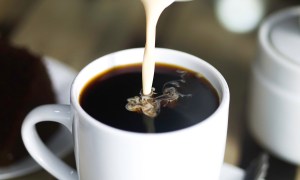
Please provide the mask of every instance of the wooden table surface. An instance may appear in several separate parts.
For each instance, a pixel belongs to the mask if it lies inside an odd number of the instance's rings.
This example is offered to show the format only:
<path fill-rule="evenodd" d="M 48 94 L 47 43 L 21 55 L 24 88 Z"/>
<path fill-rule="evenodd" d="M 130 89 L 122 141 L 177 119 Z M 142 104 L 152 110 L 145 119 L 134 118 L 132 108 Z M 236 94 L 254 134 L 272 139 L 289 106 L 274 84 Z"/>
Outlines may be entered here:
<path fill-rule="evenodd" d="M 0 36 L 7 39 L 16 45 L 23 46 L 38 54 L 55 58 L 75 69 L 79 70 L 94 59 L 111 52 L 136 47 L 143 47 L 145 42 L 145 19 L 144 10 L 139 0 L 28 0 L 24 1 L 16 0 L 0 0 Z M 226 147 L 225 162 L 245 168 L 260 150 L 247 132 L 246 121 L 246 111 L 247 90 L 250 64 L 255 58 L 257 46 L 257 32 L 242 34 L 231 33 L 223 28 L 216 19 L 212 1 L 208 0 L 197 0 L 187 3 L 176 3 L 166 9 L 159 21 L 157 29 L 157 46 L 184 51 L 197 56 L 212 64 L 223 74 L 229 85 L 231 93 L 231 100 L 228 135 Z M 289 165 L 274 158 L 280 168 L 281 177 L 300 180 L 300 174 L 295 166 Z M 17 179 L 29 180 L 40 179 L 55 179 L 50 175 L 43 170 Z M 274 0 L 267 13 L 295 4 L 295 1 L 286 1 Z M 73 156 L 69 155 L 66 159 L 70 164 L 74 164 Z M 276 179 L 276 175 L 271 177 L 266 179 Z M 246 152 L 253 153 L 247 156 Z M 247 149 L 253 147 L 253 151 Z M 286 169 L 280 167 L 289 167 Z"/>

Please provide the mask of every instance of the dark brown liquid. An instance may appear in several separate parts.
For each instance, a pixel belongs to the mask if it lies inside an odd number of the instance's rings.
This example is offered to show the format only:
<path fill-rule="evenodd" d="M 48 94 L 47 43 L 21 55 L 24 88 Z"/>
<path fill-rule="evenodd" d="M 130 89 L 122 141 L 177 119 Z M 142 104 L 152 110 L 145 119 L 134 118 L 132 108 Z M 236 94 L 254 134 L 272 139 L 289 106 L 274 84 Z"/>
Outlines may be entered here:
<path fill-rule="evenodd" d="M 104 73 L 100 74 L 87 83 L 81 92 L 79 100 L 82 107 L 90 116 L 107 125 L 123 130 L 137 132 L 147 132 L 144 115 L 140 113 L 132 112 L 128 111 L 125 107 L 128 98 L 139 95 L 142 88 L 141 71 L 141 65 L 131 65 L 129 66 L 119 67 L 111 69 Z M 186 83 L 181 84 L 177 91 L 183 94 L 191 94 L 191 97 L 180 97 L 176 103 L 170 107 L 162 107 L 160 113 L 154 120 L 154 128 L 156 133 L 159 133 L 173 131 L 185 128 L 196 124 L 202 121 L 211 115 L 219 106 L 219 98 L 217 92 L 205 78 L 198 76 L 194 73 L 178 67 L 161 64 L 156 65 L 153 87 L 155 87 L 155 91 L 158 95 L 162 93 L 163 85 L 167 82 L 181 79 L 180 75 L 176 70 L 187 71 L 187 73 L 185 77 Z"/>

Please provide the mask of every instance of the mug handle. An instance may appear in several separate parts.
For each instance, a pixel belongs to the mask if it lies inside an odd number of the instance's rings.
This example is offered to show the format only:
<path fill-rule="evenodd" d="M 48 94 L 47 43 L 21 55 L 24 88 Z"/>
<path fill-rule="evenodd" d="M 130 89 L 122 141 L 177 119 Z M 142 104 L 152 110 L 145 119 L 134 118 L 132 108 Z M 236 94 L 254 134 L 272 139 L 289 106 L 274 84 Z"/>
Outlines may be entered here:
<path fill-rule="evenodd" d="M 51 152 L 42 141 L 37 133 L 35 125 L 40 122 L 51 121 L 59 123 L 65 126 L 72 134 L 72 127 L 73 119 L 71 115 L 71 110 L 70 105 L 42 105 L 32 110 L 26 117 L 22 125 L 21 133 L 24 144 L 26 148 L 32 157 L 46 170 L 57 178 L 67 180 L 78 180 L 78 175 L 76 171 L 65 163 Z"/>

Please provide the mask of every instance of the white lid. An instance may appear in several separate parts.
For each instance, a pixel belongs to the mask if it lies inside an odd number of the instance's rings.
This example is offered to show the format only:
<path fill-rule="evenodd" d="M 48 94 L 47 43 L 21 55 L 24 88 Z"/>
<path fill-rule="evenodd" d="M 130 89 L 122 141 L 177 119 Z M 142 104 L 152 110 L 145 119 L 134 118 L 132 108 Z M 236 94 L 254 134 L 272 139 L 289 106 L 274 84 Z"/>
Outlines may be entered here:
<path fill-rule="evenodd" d="M 281 22 L 277 22 L 272 28 L 270 32 L 270 41 L 274 48 L 279 53 L 285 58 L 294 62 L 300 65 L 300 30 L 299 17 L 295 16 L 294 17 L 290 17 L 286 19 L 282 19 L 282 21 Z"/>
<path fill-rule="evenodd" d="M 300 91 L 300 27 L 299 22 L 300 10 L 300 6 L 290 8 L 277 12 L 273 14 L 265 20 L 259 30 L 259 50 L 257 60 L 254 64 L 256 69 L 270 82 L 277 86 L 290 92 L 299 93 Z"/>

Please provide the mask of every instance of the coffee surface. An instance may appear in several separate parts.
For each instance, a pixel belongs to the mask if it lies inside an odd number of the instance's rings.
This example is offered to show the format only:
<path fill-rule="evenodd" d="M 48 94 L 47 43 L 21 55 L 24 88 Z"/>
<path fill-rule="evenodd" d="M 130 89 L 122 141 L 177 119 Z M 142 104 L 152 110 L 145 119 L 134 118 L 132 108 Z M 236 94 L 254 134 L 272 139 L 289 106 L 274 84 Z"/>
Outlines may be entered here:
<path fill-rule="evenodd" d="M 107 125 L 123 130 L 137 132 L 150 132 L 146 125 L 146 124 L 153 123 L 152 132 L 158 133 L 174 131 L 194 125 L 202 121 L 211 115 L 219 106 L 219 98 L 217 92 L 205 78 L 197 74 L 178 67 L 161 64 L 156 64 L 155 77 L 153 85 L 156 89 L 155 91 L 158 95 L 163 93 L 161 91 L 166 83 L 183 79 L 182 78 L 182 71 L 186 72 L 184 76 L 185 83 L 180 83 L 180 87 L 177 88 L 179 93 L 192 96 L 186 96 L 179 98 L 176 102 L 161 108 L 159 115 L 153 119 L 146 118 L 142 113 L 130 112 L 125 107 L 128 97 L 133 97 L 140 93 L 142 87 L 141 83 L 142 79 L 141 74 L 141 65 L 133 65 L 113 68 L 93 78 L 83 89 L 80 95 L 79 101 L 82 107 L 90 116 Z"/>

